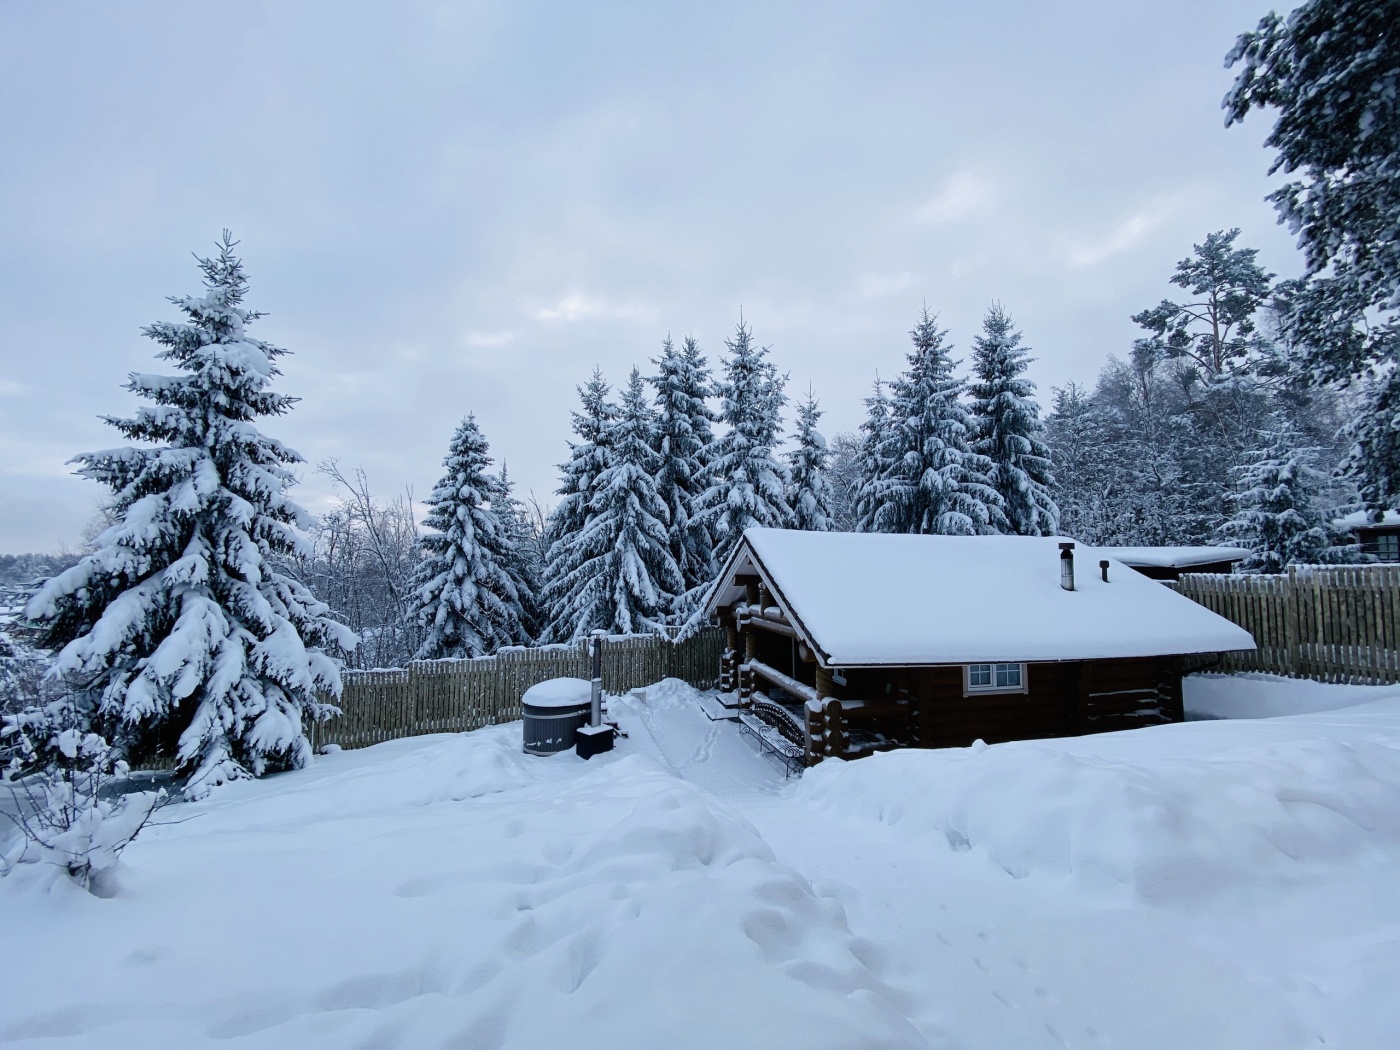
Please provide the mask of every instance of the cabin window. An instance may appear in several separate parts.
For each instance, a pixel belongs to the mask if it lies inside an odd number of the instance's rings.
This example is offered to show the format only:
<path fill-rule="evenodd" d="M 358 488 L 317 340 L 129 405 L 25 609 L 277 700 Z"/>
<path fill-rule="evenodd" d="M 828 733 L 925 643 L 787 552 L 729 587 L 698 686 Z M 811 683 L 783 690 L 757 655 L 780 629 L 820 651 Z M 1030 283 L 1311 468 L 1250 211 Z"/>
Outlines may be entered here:
<path fill-rule="evenodd" d="M 1392 534 L 1379 534 L 1376 538 L 1376 555 L 1378 560 L 1384 562 L 1400 562 L 1400 535 Z"/>
<path fill-rule="evenodd" d="M 981 663 L 965 665 L 965 692 L 969 694 L 978 693 L 1018 693 L 1026 691 L 1025 681 L 1026 677 L 1024 663 Z"/>

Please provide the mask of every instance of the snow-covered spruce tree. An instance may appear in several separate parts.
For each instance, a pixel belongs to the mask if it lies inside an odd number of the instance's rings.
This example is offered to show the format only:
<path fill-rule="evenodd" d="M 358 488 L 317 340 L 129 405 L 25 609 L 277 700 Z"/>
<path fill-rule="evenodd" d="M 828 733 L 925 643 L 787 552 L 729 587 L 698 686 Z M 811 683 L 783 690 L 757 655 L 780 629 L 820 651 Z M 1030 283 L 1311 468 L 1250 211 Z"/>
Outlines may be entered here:
<path fill-rule="evenodd" d="M 894 465 L 883 457 L 890 448 L 890 403 L 885 391 L 885 383 L 876 375 L 871 395 L 864 399 L 866 418 L 860 426 L 859 446 L 855 465 L 856 482 L 854 488 L 855 530 L 862 532 L 877 531 L 875 520 L 882 503 L 879 493 L 879 484 L 891 474 Z"/>
<path fill-rule="evenodd" d="M 782 527 L 792 516 L 786 500 L 787 472 L 774 453 L 781 427 L 780 413 L 787 400 L 782 390 L 786 381 L 767 358 L 767 349 L 753 342 L 751 329 L 740 319 L 733 339 L 725 341 L 730 354 L 722 363 L 722 375 L 716 391 L 721 401 L 720 421 L 729 427 L 708 453 L 710 485 L 699 501 L 701 519 L 711 527 L 718 562 L 723 562 L 748 527 Z"/>
<path fill-rule="evenodd" d="M 541 611 L 544 623 L 542 640 L 561 643 L 575 637 L 575 625 L 564 585 L 567 542 L 578 535 L 587 524 L 597 479 L 610 463 L 607 441 L 619 409 L 608 398 L 611 388 L 596 367 L 588 382 L 577 389 L 581 402 L 581 411 L 572 413 L 572 426 L 578 441 L 570 443 L 571 455 L 569 461 L 561 466 L 561 485 L 555 492 L 561 497 L 547 523 L 545 538 L 546 558 L 540 595 Z"/>
<path fill-rule="evenodd" d="M 446 472 L 427 500 L 426 533 L 420 541 L 421 556 L 413 578 L 412 614 L 426 634 L 416 655 L 417 659 L 487 656 L 499 647 L 526 642 L 521 592 L 525 585 L 511 570 L 507 530 L 492 502 L 499 493 L 499 479 L 490 474 L 489 446 L 471 414 L 456 429 L 443 462 Z"/>
<path fill-rule="evenodd" d="M 1056 499 L 1060 514 L 1058 532 L 1090 544 L 1111 544 L 1119 534 L 1119 516 L 1124 509 L 1121 492 L 1128 487 L 1120 452 L 1115 446 L 1104 411 L 1083 387 L 1071 382 L 1064 388 L 1054 388 L 1052 408 L 1045 425 L 1057 484 Z"/>
<path fill-rule="evenodd" d="M 1265 144 L 1279 151 L 1272 169 L 1303 175 L 1270 193 L 1281 223 L 1297 233 L 1306 261 L 1305 276 L 1278 287 L 1282 341 L 1292 349 L 1294 375 L 1310 384 L 1359 383 L 1367 402 L 1350 429 L 1355 446 L 1345 467 L 1369 509 L 1400 508 L 1400 343 L 1400 138 L 1400 23 L 1393 0 L 1306 0 L 1283 17 L 1269 12 L 1252 32 L 1240 36 L 1225 62 L 1241 69 L 1223 103 L 1229 125 L 1243 120 L 1253 108 L 1274 110 L 1277 118 Z"/>
<path fill-rule="evenodd" d="M 287 496 L 298 454 L 257 430 L 256 419 L 287 412 L 294 400 L 269 389 L 285 351 L 247 335 L 244 327 L 260 315 L 243 306 L 248 279 L 226 231 L 215 258 L 200 260 L 205 293 L 171 300 L 188 319 L 183 323 L 157 323 L 144 330 L 180 375 L 131 375 L 128 389 L 155 402 L 129 419 L 108 419 L 125 437 L 150 444 L 78 455 L 79 473 L 111 488 L 117 522 L 98 537 L 96 550 L 46 584 L 28 604 L 27 616 L 45 626 L 45 645 L 59 649 L 55 670 L 95 701 L 98 725 L 124 756 L 134 759 L 170 751 L 196 795 L 226 781 L 306 764 L 311 753 L 303 722 L 335 712 L 321 698 L 340 694 L 340 655 L 356 637 L 280 565 L 304 545 L 309 516 Z"/>
<path fill-rule="evenodd" d="M 538 638 L 542 630 L 539 596 L 544 568 L 544 561 L 540 547 L 540 537 L 524 504 L 514 495 L 514 484 L 503 461 L 496 483 L 491 505 L 498 511 L 504 530 L 507 572 L 516 584 L 520 599 L 521 617 L 525 645 Z"/>
<path fill-rule="evenodd" d="M 790 478 L 786 498 L 792 512 L 787 526 L 795 530 L 823 532 L 833 530 L 833 490 L 827 475 L 827 445 L 824 437 L 816 428 L 822 413 L 811 390 L 799 407 L 796 445 L 787 455 Z"/>
<path fill-rule="evenodd" d="M 658 457 L 656 480 L 658 493 L 669 512 L 670 551 L 681 571 L 686 592 L 710 584 L 715 571 L 712 540 L 705 523 L 695 517 L 695 502 L 705 489 L 705 453 L 713 441 L 711 425 L 715 415 L 705 402 L 713 386 L 709 368 L 696 340 L 688 335 L 678 351 L 668 335 L 660 356 L 652 361 L 658 372 L 647 379 L 655 391 L 655 446 Z"/>
<path fill-rule="evenodd" d="M 960 399 L 965 385 L 953 375 L 954 363 L 944 342 L 946 336 L 925 307 L 911 335 L 914 347 L 908 356 L 909 367 L 891 383 L 890 416 L 879 454 L 884 473 L 873 481 L 867 495 L 872 531 L 964 535 L 991 534 L 1007 531 L 1001 497 L 991 482 L 992 462 L 969 447 L 976 430 L 972 415 Z"/>
<path fill-rule="evenodd" d="M 835 435 L 829 443 L 826 474 L 832 490 L 831 531 L 857 531 L 856 497 L 860 481 L 859 469 L 860 441 L 856 433 L 842 432 Z"/>
<path fill-rule="evenodd" d="M 610 463 L 596 479 L 586 524 L 577 534 L 561 538 L 553 566 L 558 575 L 552 583 L 558 623 L 572 624 L 571 638 L 579 638 L 598 628 L 623 635 L 660 629 L 683 586 L 682 575 L 671 554 L 666 507 L 656 490 L 655 418 L 648 405 L 641 375 L 634 367 L 622 396 L 620 411 L 605 438 Z"/>
<path fill-rule="evenodd" d="M 973 371 L 977 381 L 970 387 L 976 431 L 971 450 L 991 460 L 990 482 L 1001 496 L 1010 533 L 1028 536 L 1053 536 L 1058 528 L 1059 510 L 1053 495 L 1055 482 L 1051 468 L 1050 450 L 1043 439 L 1044 430 L 1039 415 L 1039 406 L 1033 398 L 1034 384 L 1022 376 L 1029 364 L 1028 350 L 1020 345 L 1021 334 L 1014 331 L 1010 314 L 999 304 L 992 305 L 984 320 L 982 333 L 973 341 Z"/>
<path fill-rule="evenodd" d="M 1248 548 L 1251 552 L 1236 570 L 1245 573 L 1281 573 L 1291 564 L 1347 564 L 1365 560 L 1350 531 L 1333 523 L 1335 508 L 1327 507 L 1323 497 L 1330 479 L 1312 465 L 1317 450 L 1302 444 L 1300 436 L 1281 413 L 1275 416 L 1267 446 L 1254 454 L 1251 461 L 1235 469 L 1238 490 L 1232 499 L 1234 515 L 1217 530 L 1218 541 Z"/>

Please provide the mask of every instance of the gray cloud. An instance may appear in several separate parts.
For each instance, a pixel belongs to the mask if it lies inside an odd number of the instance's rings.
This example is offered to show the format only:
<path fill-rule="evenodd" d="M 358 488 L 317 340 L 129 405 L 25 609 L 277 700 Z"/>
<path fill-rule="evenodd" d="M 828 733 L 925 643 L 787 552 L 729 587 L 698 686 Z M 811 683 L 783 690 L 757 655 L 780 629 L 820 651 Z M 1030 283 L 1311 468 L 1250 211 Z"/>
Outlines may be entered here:
<path fill-rule="evenodd" d="M 1170 267 L 1210 230 L 1238 224 L 1274 270 L 1297 270 L 1292 245 L 1266 205 L 1264 125 L 1224 130 L 1222 53 L 1263 9 L 1247 3 L 1026 5 L 462 4 L 262 3 L 231 9 L 173 3 L 0 5 L 0 215 L 0 550 L 43 549 L 74 542 L 98 495 L 62 465 L 75 452 L 117 443 L 97 417 L 131 410 L 125 373 L 157 369 L 139 326 L 171 314 L 162 297 L 194 288 L 190 250 L 207 251 L 224 225 L 242 239 L 263 337 L 292 349 L 282 388 L 304 398 L 293 415 L 266 425 L 308 457 L 364 466 L 379 489 L 429 489 L 456 419 L 471 410 L 522 486 L 546 495 L 565 451 L 575 386 L 596 363 L 615 381 L 656 352 L 665 333 L 695 332 L 713 358 L 741 309 L 797 387 L 815 386 L 831 432 L 856 426 L 871 378 L 898 370 L 913 317 L 925 299 L 965 348 L 990 300 L 1006 302 L 1040 358 L 1033 377 L 1043 386 L 1091 378 L 1107 353 L 1124 351 L 1135 334 L 1128 315 L 1165 295 Z M 326 488 L 308 469 L 301 499 L 322 506 Z"/>

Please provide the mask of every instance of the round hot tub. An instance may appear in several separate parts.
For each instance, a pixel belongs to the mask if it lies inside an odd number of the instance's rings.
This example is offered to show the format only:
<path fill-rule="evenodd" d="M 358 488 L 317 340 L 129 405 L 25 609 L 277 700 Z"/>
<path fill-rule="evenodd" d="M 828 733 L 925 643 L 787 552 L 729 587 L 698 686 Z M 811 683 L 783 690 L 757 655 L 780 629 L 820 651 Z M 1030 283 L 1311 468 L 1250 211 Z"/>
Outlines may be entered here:
<path fill-rule="evenodd" d="M 591 682 L 576 678 L 556 678 L 531 686 L 522 697 L 525 752 L 534 755 L 549 755 L 574 747 L 576 730 L 588 724 L 591 710 Z"/>

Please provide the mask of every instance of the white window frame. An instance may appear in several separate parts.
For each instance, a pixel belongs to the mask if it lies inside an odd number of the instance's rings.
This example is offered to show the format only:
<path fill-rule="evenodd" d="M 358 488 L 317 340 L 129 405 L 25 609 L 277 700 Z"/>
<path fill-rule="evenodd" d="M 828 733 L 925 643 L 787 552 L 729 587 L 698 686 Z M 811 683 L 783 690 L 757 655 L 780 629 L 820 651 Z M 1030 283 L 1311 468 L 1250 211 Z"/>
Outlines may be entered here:
<path fill-rule="evenodd" d="M 1028 690 L 1027 664 L 1022 662 L 998 661 L 963 665 L 963 695 L 1012 694 L 1025 694 Z M 1018 667 L 1020 684 L 1013 687 L 996 685 L 996 674 L 998 667 L 1012 667 Z M 985 667 L 990 669 L 991 681 L 990 685 L 972 685 L 972 671 L 974 667 Z"/>

